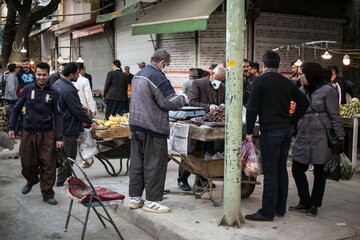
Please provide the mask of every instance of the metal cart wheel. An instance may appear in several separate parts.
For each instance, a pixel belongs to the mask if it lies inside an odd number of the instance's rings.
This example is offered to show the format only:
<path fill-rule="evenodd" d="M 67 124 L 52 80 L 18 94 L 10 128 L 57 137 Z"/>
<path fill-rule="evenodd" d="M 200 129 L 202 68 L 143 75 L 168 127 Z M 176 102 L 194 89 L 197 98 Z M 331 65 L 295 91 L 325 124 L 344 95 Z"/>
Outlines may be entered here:
<path fill-rule="evenodd" d="M 202 195 L 206 193 L 207 191 L 208 193 L 208 189 L 209 183 L 211 181 L 205 182 L 203 182 L 200 177 L 200 175 L 196 174 L 195 181 L 194 179 L 194 184 L 192 190 L 194 194 L 196 199 L 200 199 Z M 199 180 L 203 187 L 201 188 L 197 188 L 197 181 Z"/>
<path fill-rule="evenodd" d="M 252 194 L 255 188 L 256 177 L 250 177 L 246 176 L 244 172 L 242 172 L 242 181 L 246 182 L 244 183 L 242 183 L 241 186 L 241 197 L 242 199 L 247 198 Z M 249 183 L 247 182 L 251 182 L 250 181 L 255 183 Z"/>

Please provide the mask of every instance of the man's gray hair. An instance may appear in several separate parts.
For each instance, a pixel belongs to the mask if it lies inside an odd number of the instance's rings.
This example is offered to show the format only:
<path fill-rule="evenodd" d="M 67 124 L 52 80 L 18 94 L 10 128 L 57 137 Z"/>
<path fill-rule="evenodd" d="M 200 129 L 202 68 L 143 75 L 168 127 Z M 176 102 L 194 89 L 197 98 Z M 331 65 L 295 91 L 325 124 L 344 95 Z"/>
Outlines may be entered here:
<path fill-rule="evenodd" d="M 217 65 L 213 70 L 214 75 L 215 75 L 222 71 L 225 72 L 226 75 L 226 69 L 222 66 L 221 65 Z"/>
<path fill-rule="evenodd" d="M 170 55 L 166 50 L 162 49 L 158 49 L 158 51 L 157 49 L 151 58 L 151 61 L 157 63 L 163 60 L 166 60 L 164 61 L 169 62 L 170 60 Z"/>

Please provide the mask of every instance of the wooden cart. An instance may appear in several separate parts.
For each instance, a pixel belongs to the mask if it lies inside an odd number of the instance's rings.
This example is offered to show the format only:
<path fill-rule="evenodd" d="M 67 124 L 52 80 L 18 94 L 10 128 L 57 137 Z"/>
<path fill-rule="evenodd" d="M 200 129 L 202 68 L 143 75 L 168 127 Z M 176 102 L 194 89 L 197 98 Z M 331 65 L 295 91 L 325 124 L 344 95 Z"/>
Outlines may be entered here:
<path fill-rule="evenodd" d="M 195 175 L 195 180 L 193 185 L 192 190 L 196 198 L 201 198 L 202 194 L 208 193 L 210 199 L 216 207 L 222 202 L 223 196 L 223 186 L 222 188 L 220 196 L 215 197 L 213 193 L 212 185 L 213 181 L 223 181 L 224 173 L 224 159 L 217 159 L 207 160 L 203 159 L 204 153 L 201 152 L 200 154 L 190 155 L 177 155 L 181 158 L 179 159 L 169 153 L 168 157 L 180 166 L 189 172 Z M 220 140 L 224 140 L 225 132 L 225 127 L 212 127 L 204 128 L 197 125 L 190 123 L 186 123 L 189 124 L 189 129 L 188 138 L 197 140 L 205 142 L 212 141 Z M 241 197 L 246 198 L 250 196 L 253 192 L 256 184 L 260 184 L 260 182 L 256 181 L 256 177 L 247 177 L 243 171 L 242 176 L 242 186 Z M 197 180 L 200 179 L 201 181 L 200 175 L 201 176 L 208 180 L 204 187 L 199 190 L 196 186 Z M 186 163 L 184 165 L 180 160 L 180 159 Z M 241 147 L 241 144 L 238 146 Z"/>
<path fill-rule="evenodd" d="M 122 126 L 118 127 L 110 128 L 103 130 L 95 130 L 92 135 L 96 141 L 98 150 L 99 153 L 93 156 L 101 162 L 105 169 L 107 173 L 111 176 L 119 176 L 122 171 L 123 167 L 123 160 L 126 160 L 126 170 L 125 175 L 128 174 L 130 158 L 130 138 L 131 134 L 129 126 Z M 116 168 L 110 160 L 114 160 L 119 159 L 120 166 L 117 171 Z M 80 157 L 84 160 L 80 152 L 79 153 Z M 106 148 L 106 150 L 102 149 Z"/>

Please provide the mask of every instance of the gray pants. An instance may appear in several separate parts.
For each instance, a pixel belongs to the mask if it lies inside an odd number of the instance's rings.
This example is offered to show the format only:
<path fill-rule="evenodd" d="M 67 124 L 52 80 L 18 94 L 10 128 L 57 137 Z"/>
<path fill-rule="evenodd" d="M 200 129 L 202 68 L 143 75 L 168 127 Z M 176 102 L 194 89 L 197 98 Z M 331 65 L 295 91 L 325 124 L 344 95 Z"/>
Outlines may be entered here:
<path fill-rule="evenodd" d="M 69 157 L 75 160 L 76 160 L 77 150 L 77 143 L 78 135 L 74 135 L 72 136 L 63 136 L 63 145 L 65 152 L 67 155 Z M 66 179 L 72 175 L 71 167 L 69 165 L 67 166 L 58 168 L 57 180 L 57 184 L 58 184 L 62 185 L 66 180 Z"/>
<path fill-rule="evenodd" d="M 163 197 L 168 160 L 167 151 L 167 139 L 154 137 L 142 132 L 136 131 L 132 131 L 131 148 L 131 158 L 129 175 L 130 179 L 129 184 L 129 197 L 137 197 L 142 196 L 144 189 L 146 193 L 146 200 L 151 201 L 161 201 Z"/>

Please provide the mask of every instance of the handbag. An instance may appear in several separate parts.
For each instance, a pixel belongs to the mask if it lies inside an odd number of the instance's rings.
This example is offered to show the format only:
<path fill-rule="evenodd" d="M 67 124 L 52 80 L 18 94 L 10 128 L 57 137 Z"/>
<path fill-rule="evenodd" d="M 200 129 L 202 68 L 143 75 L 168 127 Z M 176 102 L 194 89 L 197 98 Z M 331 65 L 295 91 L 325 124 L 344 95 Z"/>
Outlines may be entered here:
<path fill-rule="evenodd" d="M 333 149 L 339 148 L 339 143 L 340 143 L 333 128 L 328 128 L 323 120 L 322 118 L 321 120 L 319 113 L 313 108 L 311 98 L 311 94 L 310 96 L 310 105 L 311 109 L 315 112 L 315 115 L 318 119 L 325 129 L 327 137 L 328 146 Z"/>

